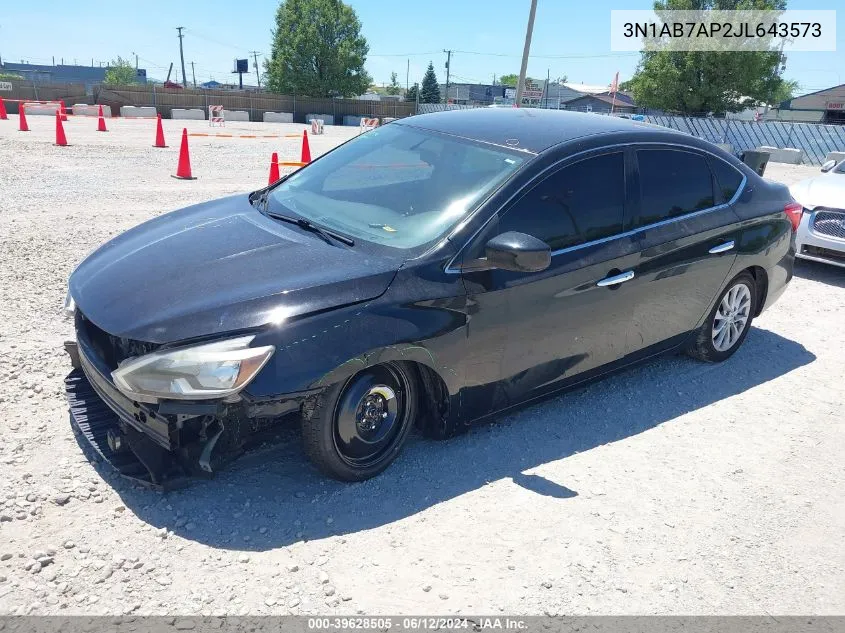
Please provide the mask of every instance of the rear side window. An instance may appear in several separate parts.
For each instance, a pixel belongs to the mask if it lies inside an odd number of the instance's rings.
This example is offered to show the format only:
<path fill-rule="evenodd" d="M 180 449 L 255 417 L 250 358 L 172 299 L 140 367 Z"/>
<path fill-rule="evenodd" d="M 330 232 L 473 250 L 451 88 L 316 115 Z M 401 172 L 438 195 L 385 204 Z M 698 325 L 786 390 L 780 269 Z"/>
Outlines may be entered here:
<path fill-rule="evenodd" d="M 528 234 L 546 241 L 553 251 L 614 235 L 622 231 L 625 183 L 624 176 L 624 157 L 621 151 L 586 159 L 557 171 L 528 192 L 499 221 L 499 232 L 516 231 Z"/>
<path fill-rule="evenodd" d="M 714 196 L 712 175 L 704 156 L 685 151 L 656 149 L 637 150 L 637 158 L 639 169 L 641 200 L 640 214 L 635 224 L 634 228 L 651 224 L 714 206 Z"/>
<path fill-rule="evenodd" d="M 724 161 L 717 158 L 711 158 L 710 163 L 717 181 L 719 191 L 721 195 L 721 202 L 728 202 L 733 198 L 742 183 L 743 175 L 735 168 Z"/>

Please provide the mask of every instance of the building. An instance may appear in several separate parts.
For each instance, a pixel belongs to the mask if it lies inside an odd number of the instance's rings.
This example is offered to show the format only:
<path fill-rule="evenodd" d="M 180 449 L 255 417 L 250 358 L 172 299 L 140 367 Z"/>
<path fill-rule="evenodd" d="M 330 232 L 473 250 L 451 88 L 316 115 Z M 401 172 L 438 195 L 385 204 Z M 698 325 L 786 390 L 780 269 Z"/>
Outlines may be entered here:
<path fill-rule="evenodd" d="M 837 86 L 803 95 L 780 103 L 777 120 L 789 120 L 828 123 L 845 124 L 845 83 Z"/>
<path fill-rule="evenodd" d="M 4 62 L 0 67 L 0 72 L 16 74 L 22 76 L 27 82 L 50 84 L 84 84 L 89 92 L 92 87 L 103 83 L 108 67 L 101 66 L 61 65 L 39 65 L 20 63 Z M 141 83 L 147 83 L 146 69 L 136 68 L 136 82 Z"/>
<path fill-rule="evenodd" d="M 619 91 L 615 95 L 605 92 L 601 94 L 588 94 L 571 100 L 561 105 L 561 109 L 572 110 L 585 112 L 608 113 L 612 112 L 632 114 L 636 112 L 636 107 L 630 95 Z"/>
<path fill-rule="evenodd" d="M 463 104 L 489 105 L 495 102 L 496 97 L 502 98 L 504 95 L 505 86 L 489 84 L 450 83 L 448 89 L 448 98 L 450 103 Z M 446 84 L 439 84 L 441 95 L 447 95 Z"/>

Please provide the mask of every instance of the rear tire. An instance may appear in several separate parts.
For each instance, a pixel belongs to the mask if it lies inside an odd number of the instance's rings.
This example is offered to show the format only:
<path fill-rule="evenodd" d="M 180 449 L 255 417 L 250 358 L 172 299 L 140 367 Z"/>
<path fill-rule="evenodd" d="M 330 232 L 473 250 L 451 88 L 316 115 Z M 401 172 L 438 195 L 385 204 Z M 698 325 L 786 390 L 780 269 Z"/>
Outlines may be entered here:
<path fill-rule="evenodd" d="M 302 431 L 305 451 L 313 463 L 325 474 L 344 481 L 360 481 L 371 478 L 386 469 L 399 454 L 410 430 L 414 425 L 418 409 L 418 397 L 414 374 L 404 363 L 386 363 L 364 369 L 346 380 L 334 385 L 321 395 L 308 400 L 303 406 Z"/>
<path fill-rule="evenodd" d="M 743 343 L 751 326 L 757 303 L 757 284 L 749 272 L 742 272 L 730 281 L 718 297 L 714 306 L 697 332 L 694 341 L 686 353 L 697 359 L 708 362 L 721 362 L 733 355 Z"/>

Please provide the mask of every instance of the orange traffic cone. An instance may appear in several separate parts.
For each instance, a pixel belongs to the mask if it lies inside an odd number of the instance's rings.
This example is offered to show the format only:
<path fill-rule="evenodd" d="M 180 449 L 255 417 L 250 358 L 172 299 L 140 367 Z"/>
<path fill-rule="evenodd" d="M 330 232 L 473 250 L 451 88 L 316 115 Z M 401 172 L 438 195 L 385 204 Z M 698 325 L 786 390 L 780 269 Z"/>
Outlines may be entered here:
<path fill-rule="evenodd" d="M 30 131 L 27 122 L 25 114 L 25 108 L 23 102 L 19 102 L 19 131 L 23 131 L 26 132 Z"/>
<path fill-rule="evenodd" d="M 183 131 L 178 164 L 176 174 L 171 176 L 178 179 L 197 179 L 192 176 L 188 144 L 188 136 L 187 129 L 183 127 Z"/>
<path fill-rule="evenodd" d="M 3 99 L 0 96 L 0 120 L 7 120 L 8 118 L 7 113 Z"/>
<path fill-rule="evenodd" d="M 98 105 L 98 123 L 97 132 L 108 132 L 106 125 L 104 117 L 102 105 Z"/>
<path fill-rule="evenodd" d="M 56 138 L 55 145 L 60 146 L 66 146 L 68 145 L 67 141 L 63 127 L 62 120 L 60 112 L 56 111 Z"/>
<path fill-rule="evenodd" d="M 157 113 L 157 126 L 155 143 L 153 147 L 160 148 L 166 148 L 166 147 L 162 124 L 161 115 Z"/>
<path fill-rule="evenodd" d="M 301 153 L 301 162 L 306 163 L 306 164 L 311 162 L 311 156 L 309 143 L 308 139 L 307 130 L 303 130 L 303 137 Z"/>
<path fill-rule="evenodd" d="M 60 117 L 62 121 L 67 121 L 67 118 L 65 106 L 63 99 L 59 101 L 60 107 Z"/>
<path fill-rule="evenodd" d="M 271 158 L 271 163 L 269 176 L 268 185 L 272 185 L 280 179 L 279 165 L 278 160 L 278 156 L 276 152 L 273 152 Z"/>

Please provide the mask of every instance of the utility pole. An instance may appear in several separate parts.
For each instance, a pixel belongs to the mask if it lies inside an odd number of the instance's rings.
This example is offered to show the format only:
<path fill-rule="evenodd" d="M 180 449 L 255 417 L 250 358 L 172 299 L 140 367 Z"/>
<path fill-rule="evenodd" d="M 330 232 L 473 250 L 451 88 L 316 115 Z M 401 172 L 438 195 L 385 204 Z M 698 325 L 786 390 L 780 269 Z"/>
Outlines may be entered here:
<path fill-rule="evenodd" d="M 445 65 L 447 72 L 446 82 L 446 86 L 445 103 L 448 104 L 449 100 L 449 94 L 450 72 L 450 65 L 451 55 L 452 51 L 444 49 L 443 52 L 447 53 L 447 60 Z"/>
<path fill-rule="evenodd" d="M 536 11 L 537 0 L 531 0 L 531 4 L 526 34 L 521 66 L 520 74 L 518 82 L 515 103 L 517 107 L 521 107 L 523 93 L 525 88 L 525 81 L 531 41 Z"/>
<path fill-rule="evenodd" d="M 138 70 L 139 65 L 138 58 L 139 60 L 137 52 L 136 54 L 135 52 L 131 53 L 135 56 L 135 69 Z"/>
<path fill-rule="evenodd" d="M 262 87 L 261 86 L 260 82 L 259 67 L 258 69 L 257 55 L 261 53 L 257 51 L 252 51 L 249 53 L 253 55 L 256 75 L 258 88 Z"/>
<path fill-rule="evenodd" d="M 176 27 L 178 32 L 180 52 L 181 64 L 182 71 L 183 87 L 187 87 L 186 75 L 184 58 L 183 49 L 183 37 L 182 30 L 186 27 Z"/>
<path fill-rule="evenodd" d="M 195 72 L 195 62 L 191 61 L 192 70 L 193 86 L 195 89 L 197 86 Z"/>

